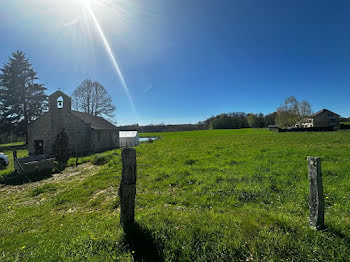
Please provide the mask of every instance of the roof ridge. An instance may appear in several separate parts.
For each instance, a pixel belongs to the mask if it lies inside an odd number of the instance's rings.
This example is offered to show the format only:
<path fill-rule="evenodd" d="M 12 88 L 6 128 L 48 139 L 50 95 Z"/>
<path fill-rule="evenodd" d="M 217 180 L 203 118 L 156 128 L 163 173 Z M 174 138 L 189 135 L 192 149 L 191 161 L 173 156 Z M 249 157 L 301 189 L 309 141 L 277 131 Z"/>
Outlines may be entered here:
<path fill-rule="evenodd" d="M 75 111 L 77 110 L 71 110 L 71 113 L 75 116 L 81 120 L 85 123 L 90 124 L 93 129 L 102 130 L 117 130 L 117 127 L 104 118 L 100 116 L 96 116 L 85 112 Z"/>
<path fill-rule="evenodd" d="M 313 117 L 323 112 L 327 111 L 336 115 L 341 116 L 325 108 L 324 108 L 320 110 L 311 115 L 311 117 Z"/>

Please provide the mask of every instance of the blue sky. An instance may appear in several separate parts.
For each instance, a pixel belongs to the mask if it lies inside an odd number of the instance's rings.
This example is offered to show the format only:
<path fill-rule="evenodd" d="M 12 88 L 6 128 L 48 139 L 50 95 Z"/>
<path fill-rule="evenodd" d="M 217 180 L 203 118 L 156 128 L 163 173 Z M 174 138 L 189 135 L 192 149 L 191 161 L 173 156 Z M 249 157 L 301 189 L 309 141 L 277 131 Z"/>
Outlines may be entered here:
<path fill-rule="evenodd" d="M 45 84 L 49 94 L 59 89 L 70 95 L 83 79 L 89 78 L 103 84 L 112 97 L 117 109 L 115 118 L 119 124 L 195 123 L 213 115 L 226 112 L 273 112 L 287 96 L 293 95 L 300 100 L 309 100 L 315 112 L 324 107 L 344 116 L 350 116 L 349 98 L 350 94 L 350 1 L 342 1 L 224 0 L 91 0 L 89 4 L 101 26 L 119 65 L 136 108 L 136 113 L 132 108 L 94 23 L 85 8 L 84 0 L 11 0 L 0 3 L 0 64 L 2 65 L 15 50 L 24 51 L 37 72 L 41 82 Z"/>

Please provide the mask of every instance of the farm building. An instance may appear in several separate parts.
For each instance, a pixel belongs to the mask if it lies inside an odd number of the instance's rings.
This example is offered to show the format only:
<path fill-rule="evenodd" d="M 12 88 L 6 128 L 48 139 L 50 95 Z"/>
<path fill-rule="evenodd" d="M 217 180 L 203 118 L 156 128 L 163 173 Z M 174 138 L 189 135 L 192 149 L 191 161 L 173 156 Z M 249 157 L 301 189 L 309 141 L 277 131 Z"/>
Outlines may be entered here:
<path fill-rule="evenodd" d="M 119 134 L 120 147 L 131 147 L 139 145 L 139 138 L 138 131 L 120 131 Z"/>
<path fill-rule="evenodd" d="M 115 148 L 119 146 L 119 135 L 117 127 L 101 117 L 95 116 L 85 113 L 71 110 L 71 98 L 62 92 L 58 91 L 49 96 L 49 111 L 45 114 L 33 122 L 28 125 L 28 149 L 30 155 L 54 155 L 54 144 L 57 144 L 58 138 L 63 133 L 68 137 L 67 146 L 69 154 L 81 154 L 99 152 Z"/>
<path fill-rule="evenodd" d="M 339 115 L 326 109 L 322 109 L 309 117 L 310 118 L 305 118 L 298 122 L 297 122 L 295 126 L 301 128 L 311 128 L 309 127 L 322 128 L 331 127 L 335 128 L 338 126 L 339 122 Z"/>

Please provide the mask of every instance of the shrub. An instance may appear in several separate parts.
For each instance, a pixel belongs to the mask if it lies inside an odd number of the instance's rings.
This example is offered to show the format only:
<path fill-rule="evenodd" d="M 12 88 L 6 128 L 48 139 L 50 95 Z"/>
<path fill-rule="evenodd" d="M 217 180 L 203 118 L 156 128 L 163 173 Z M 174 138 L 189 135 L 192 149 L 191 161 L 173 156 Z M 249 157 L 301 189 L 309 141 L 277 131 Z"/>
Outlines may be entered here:
<path fill-rule="evenodd" d="M 112 155 L 101 154 L 97 154 L 92 158 L 91 163 L 95 165 L 102 165 L 106 164 L 110 159 L 111 161 Z"/>

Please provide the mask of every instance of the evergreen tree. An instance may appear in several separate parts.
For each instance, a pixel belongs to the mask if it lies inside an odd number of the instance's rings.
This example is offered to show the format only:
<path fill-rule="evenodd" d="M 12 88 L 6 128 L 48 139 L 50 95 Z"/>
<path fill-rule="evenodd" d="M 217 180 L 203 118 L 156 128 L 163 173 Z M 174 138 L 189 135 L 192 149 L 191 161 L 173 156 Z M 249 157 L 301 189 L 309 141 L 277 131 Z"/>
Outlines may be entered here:
<path fill-rule="evenodd" d="M 0 121 L 0 129 L 5 132 L 10 130 L 14 131 L 17 135 L 26 136 L 27 138 L 27 127 L 29 123 L 33 121 L 39 116 L 43 114 L 47 107 L 47 96 L 45 93 L 46 88 L 41 84 L 37 84 L 38 77 L 31 64 L 26 57 L 24 53 L 16 50 L 0 70 L 0 110 L 1 114 Z"/>

